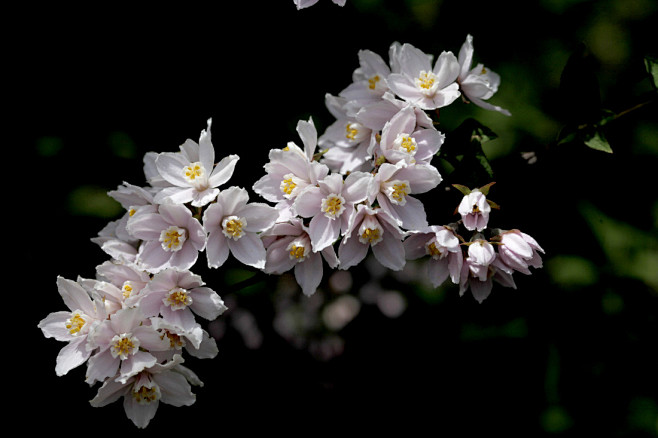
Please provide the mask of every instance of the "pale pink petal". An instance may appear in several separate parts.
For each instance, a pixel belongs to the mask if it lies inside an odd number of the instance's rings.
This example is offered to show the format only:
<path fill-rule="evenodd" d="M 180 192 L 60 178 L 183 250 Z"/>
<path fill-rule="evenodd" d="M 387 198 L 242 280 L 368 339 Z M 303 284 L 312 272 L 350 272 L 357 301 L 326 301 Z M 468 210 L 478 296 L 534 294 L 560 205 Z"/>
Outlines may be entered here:
<path fill-rule="evenodd" d="M 294 274 L 297 282 L 301 287 L 304 295 L 309 296 L 315 293 L 322 280 L 323 273 L 322 258 L 319 253 L 314 253 L 308 257 L 305 261 L 296 264 L 294 270 Z"/>
<path fill-rule="evenodd" d="M 245 264 L 253 267 L 257 269 L 262 269 L 265 267 L 266 253 L 263 242 L 255 233 L 247 232 L 241 236 L 238 240 L 228 239 L 228 245 L 231 252 L 236 259 Z"/>

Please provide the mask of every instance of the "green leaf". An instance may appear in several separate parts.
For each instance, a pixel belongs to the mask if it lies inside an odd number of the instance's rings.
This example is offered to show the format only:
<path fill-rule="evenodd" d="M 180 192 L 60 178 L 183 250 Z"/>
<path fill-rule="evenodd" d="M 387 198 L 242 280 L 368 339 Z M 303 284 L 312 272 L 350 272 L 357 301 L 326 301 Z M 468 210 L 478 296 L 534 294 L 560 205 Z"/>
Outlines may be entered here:
<path fill-rule="evenodd" d="M 644 61 L 645 61 L 645 66 L 647 71 L 651 78 L 654 89 L 658 91 L 658 59 L 653 57 L 647 56 Z"/>
<path fill-rule="evenodd" d="M 590 148 L 608 153 L 612 153 L 613 152 L 611 147 L 607 140 L 601 131 L 602 130 L 596 130 L 593 134 L 584 140 L 584 143 Z"/>
<path fill-rule="evenodd" d="M 458 190 L 465 196 L 469 195 L 471 193 L 471 189 L 463 185 L 457 184 L 452 184 L 452 186 Z"/>

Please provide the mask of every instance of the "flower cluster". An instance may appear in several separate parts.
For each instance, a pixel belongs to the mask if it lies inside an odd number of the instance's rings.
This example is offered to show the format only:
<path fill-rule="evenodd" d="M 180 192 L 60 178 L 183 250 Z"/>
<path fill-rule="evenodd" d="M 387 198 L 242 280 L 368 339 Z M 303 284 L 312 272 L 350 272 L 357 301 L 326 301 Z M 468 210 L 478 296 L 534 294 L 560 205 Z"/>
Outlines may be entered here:
<path fill-rule="evenodd" d="M 457 57 L 446 50 L 435 59 L 409 44 L 392 44 L 388 61 L 368 50 L 359 51 L 359 66 L 353 73 L 353 81 L 337 95 L 326 94 L 325 104 L 335 119 L 320 136 L 312 119 L 297 122 L 300 145 L 291 140 L 284 148 L 271 149 L 263 173 L 250 189 L 267 202 L 251 202 L 246 188 L 228 185 L 240 157 L 231 154 L 217 160 L 211 137 L 212 119 L 196 141 L 187 139 L 176 152 L 150 152 L 144 155 L 145 186 L 123 183 L 107 194 L 125 209 L 124 216 L 106 225 L 93 240 L 110 259 L 96 268 L 96 278 L 57 279 L 58 289 L 68 310 L 50 313 L 39 325 L 44 335 L 66 343 L 56 360 L 56 373 L 61 376 L 86 363 L 86 383 L 102 384 L 91 404 L 100 407 L 122 398 L 126 414 L 139 427 L 146 427 L 156 412 L 159 402 L 180 406 L 195 403 L 191 387 L 203 383 L 184 363 L 184 353 L 197 358 L 212 358 L 218 353 L 215 339 L 204 329 L 196 317 L 212 322 L 228 309 L 223 299 L 191 270 L 203 253 L 208 269 L 221 268 L 230 257 L 248 267 L 274 276 L 291 271 L 304 296 L 315 295 L 328 269 L 347 270 L 363 262 L 370 253 L 385 268 L 400 272 L 409 260 L 428 258 L 428 277 L 436 288 L 448 279 L 459 287 L 460 295 L 469 290 L 480 303 L 490 294 L 493 280 L 514 288 L 513 273 L 540 267 L 542 249 L 532 237 L 518 230 L 491 229 L 488 225 L 490 209 L 499 207 L 487 198 L 491 183 L 476 189 L 455 185 L 463 194 L 457 222 L 446 225 L 431 225 L 420 195 L 437 188 L 443 178 L 432 162 L 447 138 L 437 129 L 431 114 L 461 98 L 482 107 L 508 115 L 508 111 L 487 102 L 497 89 L 500 77 L 480 64 L 472 67 L 472 36 L 468 36 Z"/>
<path fill-rule="evenodd" d="M 86 363 L 86 382 L 91 385 L 102 383 L 91 405 L 102 406 L 122 398 L 126 414 L 139 427 L 146 427 L 155 414 L 160 401 L 175 406 L 190 405 L 196 400 L 190 385 L 200 386 L 203 382 L 184 364 L 184 353 L 202 359 L 215 357 L 218 351 L 215 339 L 204 330 L 198 319 L 213 321 L 227 309 L 221 297 L 190 269 L 196 264 L 200 253 L 206 251 L 209 267 L 220 267 L 230 253 L 248 266 L 263 267 L 264 248 L 257 233 L 271 226 L 277 216 L 273 207 L 257 203 L 249 204 L 245 189 L 230 187 L 220 192 L 218 187 L 228 182 L 239 158 L 235 155 L 224 156 L 216 165 L 209 120 L 207 129 L 202 131 L 199 142 L 187 139 L 176 153 L 147 153 L 144 158 L 145 187 L 125 183 L 107 194 L 124 206 L 125 212 L 121 219 L 111 222 L 92 240 L 111 258 L 96 268 L 96 278 L 57 279 L 58 290 L 68 310 L 51 313 L 38 324 L 44 335 L 66 343 L 56 359 L 56 373 L 61 376 Z"/>
<path fill-rule="evenodd" d="M 482 107 L 509 115 L 508 111 L 485 102 L 497 91 L 500 79 L 498 75 L 479 64 L 472 68 L 473 51 L 472 38 L 469 34 L 457 56 L 445 50 L 432 65 L 431 57 L 412 45 L 395 43 L 390 47 L 388 63 L 376 53 L 366 50 L 359 51 L 359 66 L 353 73 L 353 81 L 337 95 L 327 94 L 324 102 L 335 120 L 320 137 L 312 120 L 298 122 L 297 130 L 302 146 L 290 142 L 282 149 L 271 149 L 264 174 L 253 186 L 254 191 L 275 206 L 279 214 L 275 227 L 263 234 L 267 254 L 265 272 L 279 274 L 294 269 L 295 278 L 306 295 L 314 294 L 323 277 L 323 259 L 330 268 L 348 269 L 362 262 L 370 251 L 383 266 L 395 271 L 401 270 L 408 260 L 428 256 L 437 263 L 430 263 L 430 278 L 437 287 L 447 279 L 448 265 L 451 280 L 459 285 L 462 295 L 469 287 L 480 302 L 490 293 L 492 277 L 507 286 L 515 286 L 511 276 L 514 269 L 528 274 L 526 259 L 519 263 L 503 263 L 504 257 L 489 251 L 493 246 L 482 237 L 491 209 L 484 192 L 476 189 L 465 194 L 458 210 L 463 217 L 457 225 L 439 227 L 429 224 L 424 206 L 417 196 L 435 189 L 442 181 L 442 176 L 432 162 L 446 140 L 446 135 L 437 129 L 431 115 L 433 110 L 448 106 L 460 97 Z M 456 232 L 459 224 L 478 233 L 467 241 Z M 509 253 L 506 232 L 497 237 L 504 253 Z M 535 250 L 541 250 L 534 240 L 531 266 L 541 266 Z"/>

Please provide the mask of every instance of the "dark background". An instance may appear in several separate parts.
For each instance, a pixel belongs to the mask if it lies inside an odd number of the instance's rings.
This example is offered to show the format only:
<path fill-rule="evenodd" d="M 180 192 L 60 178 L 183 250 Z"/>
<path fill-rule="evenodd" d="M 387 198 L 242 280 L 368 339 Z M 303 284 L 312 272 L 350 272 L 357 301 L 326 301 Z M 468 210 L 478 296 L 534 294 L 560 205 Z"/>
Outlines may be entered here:
<path fill-rule="evenodd" d="M 338 94 L 350 82 L 359 49 L 371 49 L 388 60 L 388 47 L 393 41 L 408 42 L 428 53 L 458 52 L 468 32 L 474 36 L 475 57 L 502 76 L 502 86 L 492 101 L 511 111 L 511 118 L 457 103 L 441 112 L 441 129 L 448 134 L 466 117 L 475 117 L 499 136 L 484 146 L 496 173 L 491 198 L 503 207 L 491 219 L 495 227 L 519 228 L 535 237 L 546 251 L 544 267 L 529 277 L 516 275 L 518 290 L 497 287 L 483 305 L 450 287 L 434 290 L 423 283 L 421 270 L 374 278 L 381 290 L 393 291 L 407 303 L 401 316 L 389 317 L 376 305 L 364 301 L 356 318 L 336 333 L 342 353 L 322 360 L 308 342 L 328 334 L 317 327 L 291 342 L 272 326 L 285 279 L 269 278 L 242 292 L 231 289 L 239 268 L 198 273 L 234 306 L 211 327 L 218 336 L 219 354 L 215 359 L 186 362 L 204 382 L 193 407 L 162 406 L 145 433 L 177 432 L 200 433 L 399 431 L 443 435 L 495 432 L 513 436 L 657 436 L 658 255 L 655 234 L 658 220 L 655 174 L 658 154 L 656 103 L 630 113 L 605 128 L 613 155 L 576 145 L 553 145 L 568 115 L 596 80 L 602 107 L 617 113 L 644 101 L 652 90 L 642 63 L 645 56 L 655 52 L 656 3 L 648 0 L 494 2 L 349 0 L 343 9 L 326 0 L 299 12 L 290 0 L 254 2 L 188 3 L 171 7 L 114 3 L 83 8 L 29 7 L 5 18 L 17 26 L 6 38 L 9 150 L 19 152 L 11 161 L 8 212 L 14 213 L 6 232 L 17 236 L 18 264 L 10 271 L 27 270 L 10 290 L 21 329 L 5 362 L 13 371 L 22 396 L 12 409 L 35 417 L 29 427 L 40 428 L 43 415 L 59 418 L 47 428 L 73 431 L 83 421 L 92 433 L 110 428 L 123 434 L 140 433 L 125 416 L 119 403 L 98 410 L 88 405 L 96 390 L 85 385 L 82 366 L 61 378 L 54 374 L 55 358 L 63 344 L 44 338 L 35 325 L 51 311 L 65 310 L 55 284 L 56 277 L 90 277 L 106 257 L 89 239 L 122 213 L 105 194 L 123 182 L 143 185 L 142 156 L 146 151 L 176 151 L 187 137 L 196 141 L 208 118 L 213 117 L 213 141 L 219 157 L 233 152 L 242 156 L 230 184 L 249 188 L 262 174 L 269 149 L 297 140 L 296 121 L 312 117 L 321 133 L 333 120 L 324 106 L 324 93 Z M 583 92 L 559 93 L 560 76 L 568 58 L 583 43 L 587 46 L 593 78 L 583 80 Z M 362 267 L 352 271 L 353 287 L 347 293 L 325 282 L 317 296 L 329 301 L 341 295 L 358 295 L 372 275 Z M 459 198 L 447 191 L 432 204 L 432 219 L 448 222 Z M 258 324 L 256 345 L 241 336 L 237 314 L 247 310 Z M 529 165 L 520 154 L 533 151 L 539 159 Z M 304 298 L 293 286 L 292 301 L 304 306 Z"/>

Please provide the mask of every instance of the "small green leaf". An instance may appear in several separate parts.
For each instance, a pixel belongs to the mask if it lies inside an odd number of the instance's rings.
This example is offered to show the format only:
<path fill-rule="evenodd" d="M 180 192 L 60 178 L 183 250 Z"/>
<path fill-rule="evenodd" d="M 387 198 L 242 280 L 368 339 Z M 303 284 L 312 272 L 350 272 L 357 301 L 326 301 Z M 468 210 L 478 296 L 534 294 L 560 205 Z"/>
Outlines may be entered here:
<path fill-rule="evenodd" d="M 457 184 L 452 184 L 452 186 L 458 190 L 465 196 L 469 195 L 471 193 L 471 189 L 463 185 Z"/>
<path fill-rule="evenodd" d="M 479 188 L 478 190 L 486 196 L 487 196 L 491 187 L 492 186 L 496 183 L 495 182 L 491 182 Z"/>
<path fill-rule="evenodd" d="M 658 91 L 658 59 L 648 56 L 645 59 L 645 67 L 651 78 L 654 89 Z"/>
<path fill-rule="evenodd" d="M 597 129 L 592 136 L 588 136 L 584 141 L 587 146 L 593 149 L 601 151 L 608 153 L 612 153 L 613 152 L 611 147 L 607 140 L 601 131 Z"/>

